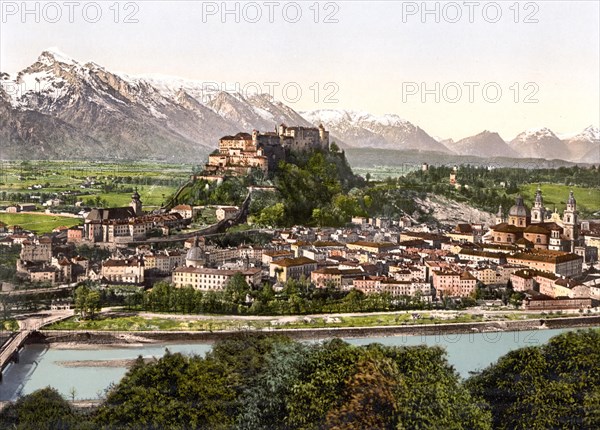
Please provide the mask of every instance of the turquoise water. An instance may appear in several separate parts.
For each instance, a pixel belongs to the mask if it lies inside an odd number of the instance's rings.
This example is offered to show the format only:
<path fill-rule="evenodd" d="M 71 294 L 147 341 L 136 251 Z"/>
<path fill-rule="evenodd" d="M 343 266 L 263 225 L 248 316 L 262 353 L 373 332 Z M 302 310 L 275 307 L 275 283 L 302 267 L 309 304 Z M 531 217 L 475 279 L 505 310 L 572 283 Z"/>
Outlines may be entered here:
<path fill-rule="evenodd" d="M 55 349 L 42 345 L 29 345 L 21 352 L 19 363 L 10 365 L 4 373 L 3 381 L 0 385 L 0 401 L 13 400 L 20 394 L 26 394 L 51 385 L 67 398 L 71 398 L 70 392 L 75 389 L 77 399 L 98 399 L 110 385 L 119 381 L 128 370 L 124 367 L 64 367 L 60 361 L 134 359 L 140 355 L 144 357 L 161 357 L 167 348 L 172 352 L 203 355 L 212 348 L 210 344 L 202 343 L 188 343 L 186 344 L 154 344 L 150 346 L 132 347 L 111 347 L 103 349 Z M 541 345 L 557 334 L 576 329 L 555 329 L 547 330 L 461 334 L 446 334 L 423 336 L 398 336 L 343 339 L 352 344 L 361 345 L 376 343 L 393 346 L 406 346 L 424 344 L 431 346 L 441 346 L 446 348 L 448 360 L 462 377 L 468 377 L 470 372 L 482 369 L 494 362 L 508 351 L 525 346 Z"/>

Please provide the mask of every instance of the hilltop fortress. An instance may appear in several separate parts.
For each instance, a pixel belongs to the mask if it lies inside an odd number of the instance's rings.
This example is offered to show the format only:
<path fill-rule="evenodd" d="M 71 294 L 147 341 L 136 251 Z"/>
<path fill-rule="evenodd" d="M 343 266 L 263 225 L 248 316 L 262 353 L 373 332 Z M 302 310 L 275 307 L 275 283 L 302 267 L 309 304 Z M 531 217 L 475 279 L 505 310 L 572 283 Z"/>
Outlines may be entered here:
<path fill-rule="evenodd" d="M 272 132 L 260 133 L 257 129 L 250 134 L 241 132 L 233 136 L 225 136 L 220 139 L 218 149 L 209 156 L 208 162 L 205 166 L 204 177 L 208 179 L 224 175 L 246 175 L 253 169 L 258 169 L 263 172 L 267 173 L 275 170 L 279 162 L 286 159 L 286 154 L 292 151 L 300 151 L 312 149 L 329 150 L 329 132 L 321 125 L 316 128 L 297 126 L 291 127 L 281 124 Z"/>

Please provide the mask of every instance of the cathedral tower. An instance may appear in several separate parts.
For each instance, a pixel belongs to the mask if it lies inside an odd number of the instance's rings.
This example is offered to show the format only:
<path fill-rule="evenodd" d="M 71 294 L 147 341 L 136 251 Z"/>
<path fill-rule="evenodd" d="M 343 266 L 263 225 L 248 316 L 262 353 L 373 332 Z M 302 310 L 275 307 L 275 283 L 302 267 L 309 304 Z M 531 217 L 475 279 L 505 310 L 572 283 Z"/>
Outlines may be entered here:
<path fill-rule="evenodd" d="M 496 225 L 500 224 L 505 222 L 504 218 L 503 209 L 502 205 L 499 205 L 498 213 L 496 215 L 495 219 Z"/>
<path fill-rule="evenodd" d="M 578 237 L 577 216 L 576 201 L 573 194 L 571 190 L 567 203 L 565 211 L 563 213 L 563 224 L 564 234 L 568 240 L 576 240 Z"/>
<path fill-rule="evenodd" d="M 531 211 L 531 223 L 541 223 L 545 221 L 546 215 L 546 210 L 543 204 L 543 199 L 541 190 L 538 186 L 535 197 L 534 205 Z"/>

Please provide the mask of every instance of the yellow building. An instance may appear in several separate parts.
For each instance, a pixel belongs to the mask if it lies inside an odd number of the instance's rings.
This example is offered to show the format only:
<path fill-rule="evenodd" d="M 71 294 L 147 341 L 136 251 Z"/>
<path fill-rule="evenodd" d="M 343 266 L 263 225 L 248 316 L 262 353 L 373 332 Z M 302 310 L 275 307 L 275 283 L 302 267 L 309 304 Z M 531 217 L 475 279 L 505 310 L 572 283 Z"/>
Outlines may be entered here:
<path fill-rule="evenodd" d="M 173 271 L 172 277 L 172 281 L 176 288 L 181 288 L 189 286 L 197 290 L 208 291 L 217 291 L 224 290 L 231 278 L 237 274 L 242 274 L 247 284 L 256 286 L 261 284 L 261 268 L 253 268 L 246 270 L 230 270 L 195 267 L 180 267 Z"/>
<path fill-rule="evenodd" d="M 296 258 L 286 258 L 277 260 L 270 263 L 269 271 L 270 277 L 275 279 L 280 282 L 287 282 L 288 279 L 299 279 L 303 276 L 308 279 L 310 279 L 312 271 L 317 270 L 317 262 L 311 259 L 304 257 L 298 257 Z"/>

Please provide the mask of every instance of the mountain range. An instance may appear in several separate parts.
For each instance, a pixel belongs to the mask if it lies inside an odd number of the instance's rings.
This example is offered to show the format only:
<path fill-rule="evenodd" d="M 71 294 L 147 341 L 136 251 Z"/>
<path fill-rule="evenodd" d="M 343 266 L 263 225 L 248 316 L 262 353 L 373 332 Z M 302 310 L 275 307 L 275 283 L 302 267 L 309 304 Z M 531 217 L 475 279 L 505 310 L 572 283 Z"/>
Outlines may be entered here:
<path fill-rule="evenodd" d="M 266 94 L 244 94 L 206 89 L 205 83 L 177 78 L 157 76 L 134 76 L 112 72 L 93 62 L 81 63 L 55 49 L 43 51 L 33 64 L 14 75 L 0 72 L 0 159 L 147 159 L 200 162 L 217 146 L 219 137 L 253 129 L 270 132 L 279 124 L 307 126 L 322 124 L 331 132 L 332 140 L 342 147 L 380 148 L 490 157 L 523 157 L 567 160 L 582 163 L 600 163 L 600 141 L 598 128 L 591 126 L 580 133 L 559 137 L 547 128 L 527 130 L 506 143 L 497 133 L 488 131 L 457 141 L 435 139 L 421 128 L 394 114 L 378 116 L 368 113 L 334 109 L 299 112 Z"/>

